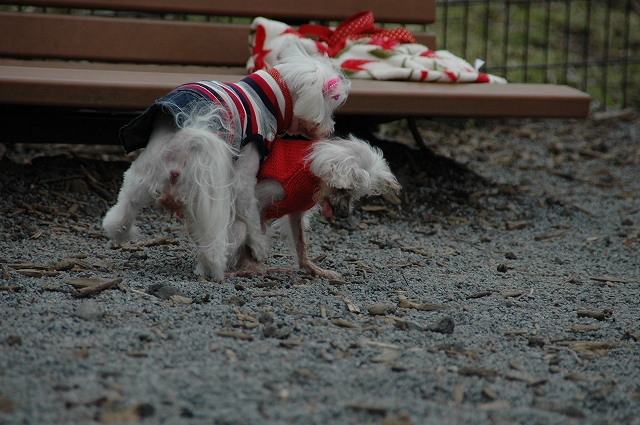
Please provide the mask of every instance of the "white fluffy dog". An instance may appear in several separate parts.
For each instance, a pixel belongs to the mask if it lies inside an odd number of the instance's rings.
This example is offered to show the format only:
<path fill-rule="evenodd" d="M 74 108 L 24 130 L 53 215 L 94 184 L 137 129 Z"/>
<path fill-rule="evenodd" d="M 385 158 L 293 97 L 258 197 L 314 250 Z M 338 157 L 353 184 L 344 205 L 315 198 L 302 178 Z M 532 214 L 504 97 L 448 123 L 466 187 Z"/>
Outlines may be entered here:
<path fill-rule="evenodd" d="M 237 214 L 253 226 L 261 226 L 253 194 L 261 153 L 278 134 L 300 134 L 307 138 L 328 137 L 334 130 L 333 112 L 346 100 L 349 87 L 348 79 L 325 57 L 311 57 L 298 45 L 292 43 L 274 68 L 253 73 L 236 84 L 205 81 L 183 85 L 160 99 L 120 131 L 120 137 L 127 152 L 144 148 L 125 175 L 117 202 L 104 217 L 103 226 L 109 236 L 117 242 L 124 242 L 136 237 L 138 233 L 134 223 L 141 208 L 155 204 L 185 218 L 188 232 L 198 251 L 196 274 L 222 280 L 227 262 L 230 228 Z M 255 257 L 263 261 L 268 254 L 268 240 L 261 232 L 252 230 L 251 242 Z"/>
<path fill-rule="evenodd" d="M 304 233 L 306 223 L 305 216 L 316 205 L 320 205 L 323 216 L 345 218 L 351 215 L 356 201 L 363 197 L 399 190 L 400 186 L 379 149 L 371 146 L 367 142 L 352 136 L 348 138 L 333 138 L 314 141 L 276 139 L 272 144 L 270 153 L 260 169 L 256 189 L 257 208 L 260 212 L 263 225 L 270 225 L 277 219 L 285 216 L 289 219 L 278 223 L 288 227 L 297 256 L 299 267 L 317 276 L 333 279 L 342 277 L 336 272 L 320 268 L 308 258 Z M 236 254 L 230 257 L 230 269 L 232 275 L 250 275 L 260 270 L 262 260 L 251 255 L 254 250 L 247 223 L 240 218 L 232 226 L 232 239 Z"/>

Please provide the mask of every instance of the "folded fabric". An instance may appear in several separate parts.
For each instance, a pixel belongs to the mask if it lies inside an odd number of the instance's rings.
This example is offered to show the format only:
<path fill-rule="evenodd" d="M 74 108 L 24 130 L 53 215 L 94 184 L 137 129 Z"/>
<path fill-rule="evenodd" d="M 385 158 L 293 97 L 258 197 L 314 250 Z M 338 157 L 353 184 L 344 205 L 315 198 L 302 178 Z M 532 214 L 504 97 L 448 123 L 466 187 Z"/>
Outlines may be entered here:
<path fill-rule="evenodd" d="M 247 63 L 247 71 L 252 72 L 273 67 L 279 58 L 280 52 L 291 38 L 298 38 L 310 54 L 327 54 L 352 79 L 399 80 L 452 83 L 507 83 L 503 78 L 480 72 L 467 62 L 445 50 L 433 51 L 422 45 L 416 43 L 414 38 L 406 29 L 402 28 L 388 30 L 374 27 L 372 12 L 366 11 L 357 14 L 346 20 L 335 29 L 314 25 L 303 25 L 297 30 L 284 23 L 260 17 L 254 19 L 250 36 L 252 54 Z"/>

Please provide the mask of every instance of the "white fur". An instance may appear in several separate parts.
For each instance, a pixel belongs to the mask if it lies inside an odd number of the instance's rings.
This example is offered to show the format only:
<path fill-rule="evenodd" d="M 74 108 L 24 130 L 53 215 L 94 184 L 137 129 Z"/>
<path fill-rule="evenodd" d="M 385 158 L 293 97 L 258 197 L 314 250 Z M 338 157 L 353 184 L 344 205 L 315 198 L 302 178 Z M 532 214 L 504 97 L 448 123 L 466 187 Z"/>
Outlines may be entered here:
<path fill-rule="evenodd" d="M 291 93 L 294 106 L 293 111 L 294 117 L 299 117 L 308 123 L 314 123 L 317 127 L 317 132 L 313 134 L 297 133 L 309 138 L 322 138 L 330 136 L 334 129 L 334 122 L 332 118 L 334 111 L 346 101 L 348 92 L 350 88 L 350 82 L 341 72 L 337 72 L 329 58 L 325 56 L 313 56 L 318 66 L 310 68 L 307 64 L 309 55 L 299 43 L 290 42 L 281 52 L 281 58 L 274 67 L 281 74 Z M 337 91 L 341 94 L 337 100 L 323 92 L 327 82 L 335 78 L 339 79 Z"/>
<path fill-rule="evenodd" d="M 173 118 L 159 113 L 147 145 L 125 174 L 117 203 L 107 213 L 103 220 L 103 226 L 109 237 L 120 243 L 139 237 L 135 220 L 141 209 L 154 204 L 184 215 L 189 235 L 198 249 L 196 274 L 222 280 L 228 261 L 228 252 L 236 253 L 238 246 L 248 240 L 252 256 L 263 262 L 269 254 L 270 240 L 262 231 L 254 188 L 260 160 L 256 147 L 252 144 L 246 146 L 241 153 L 234 152 L 226 142 L 216 134 L 228 134 L 231 127 L 222 117 L 236 116 L 237 111 L 222 111 L 213 109 L 208 111 L 198 111 L 186 117 L 181 128 L 177 128 Z M 288 132 L 313 138 L 328 137 L 334 129 L 333 113 L 346 99 L 349 84 L 342 73 L 323 57 L 313 58 L 292 42 L 289 55 L 276 66 L 291 94 L 293 105 L 293 120 Z M 328 82 L 337 78 L 341 81 L 339 100 L 334 99 L 322 92 Z"/>
<path fill-rule="evenodd" d="M 345 189 L 353 191 L 356 198 L 381 194 L 388 191 L 390 183 L 397 185 L 397 181 L 389 168 L 379 148 L 372 146 L 352 135 L 348 138 L 342 139 L 329 139 L 316 143 L 313 150 L 306 159 L 310 166 L 312 173 L 323 180 L 328 186 L 339 189 Z"/>
<path fill-rule="evenodd" d="M 198 249 L 196 274 L 222 279 L 226 263 L 229 228 L 233 222 L 235 201 L 233 159 L 235 153 L 227 143 L 209 131 L 206 115 L 196 117 L 177 132 L 171 128 L 171 118 L 163 116 L 157 122 L 148 144 L 124 175 L 124 182 L 119 194 L 117 204 L 108 211 L 103 221 L 103 226 L 108 235 L 119 243 L 138 237 L 134 222 L 141 208 L 159 203 L 164 198 L 182 203 L 184 207 L 179 209 L 184 215 L 189 235 Z M 179 174 L 175 182 L 171 181 L 171 172 Z"/>

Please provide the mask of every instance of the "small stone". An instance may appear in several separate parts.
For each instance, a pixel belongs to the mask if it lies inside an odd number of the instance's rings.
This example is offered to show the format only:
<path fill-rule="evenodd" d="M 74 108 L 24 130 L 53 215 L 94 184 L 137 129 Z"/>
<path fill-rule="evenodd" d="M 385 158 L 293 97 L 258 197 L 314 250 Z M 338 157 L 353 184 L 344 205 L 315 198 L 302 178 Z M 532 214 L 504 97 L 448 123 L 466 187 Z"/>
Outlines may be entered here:
<path fill-rule="evenodd" d="M 497 266 L 497 271 L 503 273 L 504 273 L 508 271 L 508 268 L 506 264 L 502 263 Z"/>
<path fill-rule="evenodd" d="M 417 323 L 412 321 L 395 319 L 395 326 L 400 329 L 403 330 L 414 330 L 421 331 L 425 330 L 425 328 Z"/>
<path fill-rule="evenodd" d="M 532 336 L 531 337 L 527 337 L 529 346 L 534 347 L 543 348 L 545 344 L 544 338 Z"/>
<path fill-rule="evenodd" d="M 148 256 L 146 252 L 142 251 L 133 251 L 130 255 L 129 260 L 132 261 L 139 261 L 148 259 Z"/>
<path fill-rule="evenodd" d="M 195 416 L 193 412 L 189 409 L 185 407 L 182 407 L 180 411 L 180 417 L 185 418 L 192 418 Z"/>
<path fill-rule="evenodd" d="M 507 252 L 505 255 L 505 257 L 506 259 L 515 260 L 518 258 L 516 254 L 512 252 Z"/>
<path fill-rule="evenodd" d="M 182 295 L 178 289 L 174 287 L 164 283 L 155 283 L 150 286 L 147 291 L 148 294 L 164 300 L 169 300 L 172 296 L 177 295 Z"/>
<path fill-rule="evenodd" d="M 8 397 L 2 394 L 0 394 L 0 412 L 9 413 L 13 412 L 15 408 L 13 401 Z"/>
<path fill-rule="evenodd" d="M 368 310 L 371 315 L 384 315 L 394 310 L 395 306 L 391 304 L 385 303 L 377 303 L 368 307 Z"/>
<path fill-rule="evenodd" d="M 442 318 L 430 325 L 426 327 L 426 330 L 439 333 L 446 334 L 452 334 L 455 329 L 455 323 L 452 318 L 447 316 Z"/>
<path fill-rule="evenodd" d="M 360 222 L 360 219 L 353 215 L 352 215 L 347 218 L 342 220 L 338 220 L 338 224 L 341 228 L 349 231 L 353 231 L 358 230 Z"/>
<path fill-rule="evenodd" d="M 8 335 L 5 341 L 9 346 L 18 346 L 22 345 L 22 338 L 18 335 Z"/>
<path fill-rule="evenodd" d="M 276 326 L 270 324 L 265 326 L 263 333 L 264 337 L 268 338 L 285 339 L 289 337 L 291 333 L 290 333 L 286 327 L 281 329 Z"/>
<path fill-rule="evenodd" d="M 266 325 L 274 323 L 273 322 L 273 315 L 270 313 L 266 311 L 262 311 L 258 314 L 260 315 L 259 320 L 259 322 Z"/>
<path fill-rule="evenodd" d="M 92 300 L 88 300 L 80 303 L 77 307 L 74 313 L 75 316 L 89 321 L 96 321 L 102 319 L 104 315 L 97 302 Z"/>
<path fill-rule="evenodd" d="M 235 305 L 238 306 L 242 306 L 246 304 L 246 300 L 243 298 L 239 296 L 234 296 L 229 299 L 225 301 L 225 304 Z"/>
<path fill-rule="evenodd" d="M 89 188 L 87 184 L 84 180 L 80 179 L 72 179 L 69 184 L 69 188 L 70 192 L 74 193 L 83 194 L 87 193 L 89 190 Z"/>

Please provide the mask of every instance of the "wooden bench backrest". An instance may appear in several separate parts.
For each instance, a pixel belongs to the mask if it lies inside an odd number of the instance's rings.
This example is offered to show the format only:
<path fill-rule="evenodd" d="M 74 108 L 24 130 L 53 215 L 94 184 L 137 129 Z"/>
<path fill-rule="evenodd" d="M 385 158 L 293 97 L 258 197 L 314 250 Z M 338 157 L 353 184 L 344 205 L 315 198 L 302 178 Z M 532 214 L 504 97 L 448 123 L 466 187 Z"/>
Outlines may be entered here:
<path fill-rule="evenodd" d="M 404 0 L 401 5 L 387 0 L 233 0 L 229 1 L 209 0 L 34 0 L 24 1 L 16 0 L 9 4 L 73 9 L 70 13 L 0 12 L 0 56 L 4 57 L 170 64 L 228 66 L 244 66 L 249 56 L 248 23 L 229 23 L 205 21 L 160 19 L 144 14 L 189 14 L 209 16 L 222 16 L 251 18 L 261 16 L 293 23 L 307 22 L 311 20 L 340 21 L 362 10 L 371 10 L 377 23 L 424 24 L 435 22 L 436 0 Z M 419 43 L 435 48 L 435 37 L 428 33 L 414 32 Z M 86 10 L 115 11 L 110 16 L 102 11 L 88 16 Z"/>

